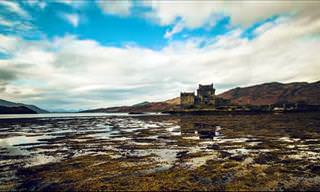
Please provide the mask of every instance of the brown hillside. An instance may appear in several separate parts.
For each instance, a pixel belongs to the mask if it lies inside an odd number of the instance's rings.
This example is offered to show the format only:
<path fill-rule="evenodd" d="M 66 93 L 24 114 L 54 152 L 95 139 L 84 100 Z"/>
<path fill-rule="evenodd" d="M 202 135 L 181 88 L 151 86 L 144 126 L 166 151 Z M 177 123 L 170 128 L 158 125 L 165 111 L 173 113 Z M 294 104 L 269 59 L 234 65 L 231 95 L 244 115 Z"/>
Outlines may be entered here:
<path fill-rule="evenodd" d="M 218 96 L 226 99 L 230 99 L 233 104 L 244 105 L 248 104 L 251 105 L 266 105 L 287 102 L 293 102 L 291 103 L 301 102 L 312 105 L 320 105 L 320 81 L 312 83 L 304 83 L 306 82 L 298 83 L 291 83 L 287 84 L 277 83 L 269 83 L 247 87 L 241 88 L 235 88 L 218 95 Z"/>
<path fill-rule="evenodd" d="M 169 100 L 163 101 L 166 103 L 170 105 L 179 105 L 180 103 L 180 97 L 177 97 Z"/>

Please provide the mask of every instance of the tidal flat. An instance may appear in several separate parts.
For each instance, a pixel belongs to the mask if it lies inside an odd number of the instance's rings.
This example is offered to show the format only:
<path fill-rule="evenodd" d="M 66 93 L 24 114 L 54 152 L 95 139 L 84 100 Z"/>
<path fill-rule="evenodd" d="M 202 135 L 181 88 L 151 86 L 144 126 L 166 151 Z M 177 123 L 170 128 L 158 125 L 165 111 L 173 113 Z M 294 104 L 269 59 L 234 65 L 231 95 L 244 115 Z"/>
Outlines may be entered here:
<path fill-rule="evenodd" d="M 214 191 L 253 190 L 259 191 L 272 190 L 281 191 L 286 190 L 303 191 L 320 189 L 320 113 L 304 113 L 247 115 L 193 115 L 177 116 L 173 115 L 109 116 L 53 117 L 22 119 L 0 119 L 0 190 L 41 191 L 133 190 L 138 191 L 190 190 L 210 190 Z"/>

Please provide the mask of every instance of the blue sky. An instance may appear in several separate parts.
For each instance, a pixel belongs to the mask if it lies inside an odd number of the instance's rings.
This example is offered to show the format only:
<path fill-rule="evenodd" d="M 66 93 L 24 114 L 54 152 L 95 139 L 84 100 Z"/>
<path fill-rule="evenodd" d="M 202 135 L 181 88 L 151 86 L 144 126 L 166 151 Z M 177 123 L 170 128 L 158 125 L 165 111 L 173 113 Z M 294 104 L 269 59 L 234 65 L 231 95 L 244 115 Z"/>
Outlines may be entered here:
<path fill-rule="evenodd" d="M 130 12 L 130 16 L 118 14 L 110 14 L 100 9 L 99 2 L 108 5 L 109 1 L 100 1 L 97 3 L 89 3 L 89 1 L 80 1 L 76 0 L 74 4 L 62 1 L 52 1 L 46 3 L 45 7 L 41 8 L 37 5 L 28 3 L 28 1 L 23 1 L 19 4 L 22 9 L 28 11 L 28 15 L 33 19 L 29 21 L 34 28 L 31 32 L 27 33 L 19 31 L 19 35 L 25 38 L 34 40 L 43 38 L 52 39 L 58 36 L 74 35 L 81 39 L 92 39 L 106 46 L 115 46 L 122 47 L 128 44 L 132 44 L 153 49 L 160 49 L 167 45 L 171 40 L 182 40 L 188 37 L 211 37 L 223 34 L 230 30 L 230 17 L 221 15 L 214 26 L 189 29 L 185 29 L 170 38 L 164 38 L 166 32 L 173 28 L 175 24 L 160 25 L 154 21 L 145 18 L 144 14 L 147 14 L 151 9 L 141 5 L 141 2 L 135 2 L 136 6 L 131 8 Z M 4 6 L 1 6 L 2 13 L 2 19 L 8 20 L 14 16 L 20 22 L 18 17 Z M 7 30 L 7 26 L 2 25 L 0 29 L 5 34 L 17 34 L 18 31 Z M 119 6 L 125 6 L 125 1 L 122 1 Z M 74 16 L 74 21 L 66 15 Z M 182 20 L 178 16 L 177 21 Z M 39 1 L 30 1 L 34 3 Z"/>
<path fill-rule="evenodd" d="M 73 110 L 120 105 L 129 105 L 144 101 L 159 101 L 178 96 L 180 91 L 190 91 L 195 89 L 198 83 L 214 83 L 218 93 L 237 86 L 244 86 L 273 81 L 287 82 L 298 81 L 317 81 L 320 76 L 319 55 L 318 57 L 320 23 L 318 9 L 320 5 L 317 1 L 291 1 L 274 2 L 264 1 L 260 2 L 248 1 L 157 1 L 113 1 L 109 0 L 99 1 L 62 0 L 56 1 L 24 0 L 26 1 L 0 1 L 0 97 L 4 99 L 35 104 L 50 110 L 68 109 Z"/>

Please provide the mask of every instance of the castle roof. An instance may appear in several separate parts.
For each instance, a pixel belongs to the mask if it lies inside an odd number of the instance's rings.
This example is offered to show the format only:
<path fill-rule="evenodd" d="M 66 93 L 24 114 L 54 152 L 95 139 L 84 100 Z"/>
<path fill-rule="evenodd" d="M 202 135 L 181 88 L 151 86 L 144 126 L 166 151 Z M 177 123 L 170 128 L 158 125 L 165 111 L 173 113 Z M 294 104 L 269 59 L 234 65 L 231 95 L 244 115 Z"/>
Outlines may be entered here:
<path fill-rule="evenodd" d="M 213 84 L 205 85 L 203 85 L 199 84 L 199 88 L 198 89 L 202 90 L 206 90 L 211 89 L 209 90 L 213 89 Z"/>

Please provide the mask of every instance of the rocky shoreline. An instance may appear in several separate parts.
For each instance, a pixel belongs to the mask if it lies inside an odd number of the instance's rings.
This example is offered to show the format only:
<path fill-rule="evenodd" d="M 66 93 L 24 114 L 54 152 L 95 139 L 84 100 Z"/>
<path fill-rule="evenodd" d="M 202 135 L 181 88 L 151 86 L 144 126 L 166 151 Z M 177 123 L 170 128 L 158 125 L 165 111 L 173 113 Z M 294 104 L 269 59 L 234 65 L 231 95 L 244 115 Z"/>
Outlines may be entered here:
<path fill-rule="evenodd" d="M 0 159 L 3 171 L 0 175 L 1 190 L 19 190 L 23 191 L 38 190 L 42 191 L 81 190 L 137 190 L 141 191 L 160 190 L 264 190 L 317 190 L 320 185 L 319 168 L 318 163 L 320 159 L 320 143 L 319 130 L 320 124 L 319 113 L 284 113 L 280 114 L 236 115 L 165 115 L 90 117 L 73 117 L 0 120 L 1 140 L 1 148 Z"/>

